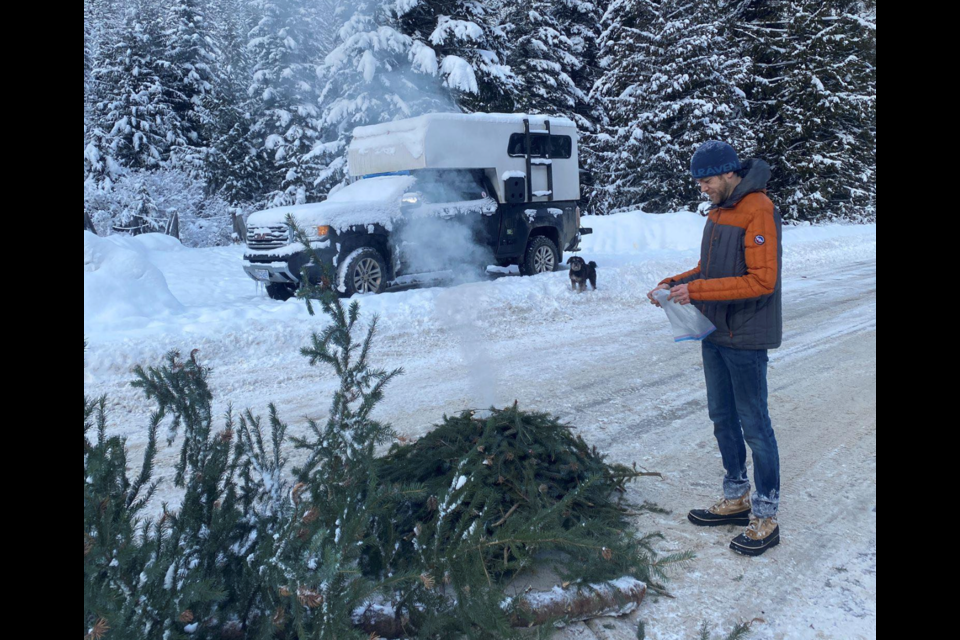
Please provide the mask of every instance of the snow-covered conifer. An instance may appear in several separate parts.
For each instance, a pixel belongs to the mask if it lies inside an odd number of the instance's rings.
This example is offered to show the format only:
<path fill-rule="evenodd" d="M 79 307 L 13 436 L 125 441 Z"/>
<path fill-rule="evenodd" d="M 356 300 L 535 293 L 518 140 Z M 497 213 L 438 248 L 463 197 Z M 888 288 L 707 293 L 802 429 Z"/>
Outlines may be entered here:
<path fill-rule="evenodd" d="M 851 219 L 872 218 L 876 213 L 876 2 L 845 0 L 814 2 L 807 0 L 788 0 L 748 7 L 740 31 L 753 44 L 752 53 L 756 60 L 756 112 L 762 152 L 773 161 L 774 174 L 771 188 L 786 218 L 809 219 L 840 217 Z"/>
<path fill-rule="evenodd" d="M 425 70 L 435 68 L 439 70 L 444 86 L 450 90 L 463 111 L 511 112 L 515 110 L 514 94 L 519 82 L 507 63 L 509 29 L 501 23 L 494 2 L 483 3 L 470 0 L 399 0 L 396 4 L 401 30 L 416 42 L 413 53 L 415 66 Z"/>
<path fill-rule="evenodd" d="M 338 44 L 324 59 L 316 71 L 321 84 L 320 99 L 324 137 L 311 154 L 322 168 L 315 176 L 317 193 L 324 194 L 343 180 L 345 169 L 345 150 L 353 128 L 432 112 L 457 110 L 448 87 L 470 85 L 473 75 L 465 68 L 466 62 L 458 57 L 444 64 L 430 45 L 400 32 L 396 4 L 379 0 L 368 0 L 359 3 L 338 32 Z"/>
<path fill-rule="evenodd" d="M 103 63 L 95 70 L 94 77 L 98 85 L 98 100 L 93 124 L 103 132 L 97 146 L 104 168 L 112 163 L 102 159 L 111 157 L 114 164 L 129 168 L 159 168 L 166 159 L 170 147 L 185 143 L 179 136 L 180 127 L 176 126 L 176 116 L 166 98 L 161 79 L 158 73 L 158 58 L 162 45 L 159 15 L 154 4 L 145 0 L 135 0 L 126 7 L 122 27 L 111 33 L 112 39 L 103 52 Z M 85 154 L 85 160 L 90 163 L 92 154 Z"/>
<path fill-rule="evenodd" d="M 518 112 L 560 115 L 574 120 L 582 131 L 592 131 L 597 118 L 588 104 L 589 79 L 588 58 L 595 50 L 600 13 L 594 4 L 577 0 L 566 0 L 557 3 L 537 0 L 533 2 L 511 2 L 507 13 L 510 47 L 507 62 L 518 79 L 514 97 Z"/>
<path fill-rule="evenodd" d="M 261 148 L 269 176 L 269 202 L 275 206 L 307 202 L 313 191 L 313 176 L 316 172 L 309 152 L 321 136 L 314 69 L 318 55 L 312 6 L 307 0 L 255 0 L 254 9 L 259 21 L 250 33 L 249 46 L 253 59 L 253 73 L 249 90 L 254 116 L 251 130 Z"/>
<path fill-rule="evenodd" d="M 196 174 L 202 174 L 213 126 L 210 110 L 215 86 L 214 68 L 218 54 L 204 11 L 204 4 L 196 0 L 175 0 L 165 8 L 165 50 L 160 70 L 164 85 L 165 96 L 175 117 L 174 121 L 180 129 L 177 137 L 179 142 L 171 148 L 171 164 L 176 167 L 185 168 Z"/>
<path fill-rule="evenodd" d="M 755 150 L 747 117 L 746 95 L 742 88 L 749 81 L 750 61 L 727 35 L 735 11 L 722 1 L 667 0 L 663 2 L 614 0 L 604 18 L 600 62 L 605 71 L 593 89 L 592 97 L 603 100 L 612 125 L 601 145 L 599 165 L 606 182 L 595 190 L 596 205 L 601 211 L 642 204 L 659 211 L 691 204 L 699 197 L 688 170 L 690 157 L 699 144 L 711 138 L 729 141 L 746 157 Z"/>
<path fill-rule="evenodd" d="M 251 110 L 261 103 L 248 95 L 252 74 L 252 61 L 247 45 L 247 35 L 257 23 L 246 0 L 219 0 L 211 9 L 213 27 L 211 31 L 218 53 L 214 69 L 215 87 L 211 100 L 212 127 L 210 137 L 210 149 L 204 164 L 204 174 L 210 190 L 218 192 L 230 202 L 237 205 L 246 204 L 253 206 L 270 191 L 271 179 L 265 168 L 268 164 L 262 153 L 262 142 L 251 132 L 255 121 Z"/>

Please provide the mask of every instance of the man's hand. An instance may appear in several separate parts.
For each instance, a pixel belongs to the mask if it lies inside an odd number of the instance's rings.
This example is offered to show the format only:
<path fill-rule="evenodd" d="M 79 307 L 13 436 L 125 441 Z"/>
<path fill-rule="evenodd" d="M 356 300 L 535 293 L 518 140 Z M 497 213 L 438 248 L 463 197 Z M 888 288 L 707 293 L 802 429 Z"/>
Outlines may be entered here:
<path fill-rule="evenodd" d="M 690 304 L 691 300 L 689 294 L 688 285 L 682 284 L 671 288 L 668 299 L 683 305 Z"/>
<path fill-rule="evenodd" d="M 661 289 L 670 289 L 670 285 L 664 283 L 659 285 L 649 292 L 648 292 L 647 296 L 650 302 L 657 307 L 661 306 L 654 296 L 655 292 Z"/>

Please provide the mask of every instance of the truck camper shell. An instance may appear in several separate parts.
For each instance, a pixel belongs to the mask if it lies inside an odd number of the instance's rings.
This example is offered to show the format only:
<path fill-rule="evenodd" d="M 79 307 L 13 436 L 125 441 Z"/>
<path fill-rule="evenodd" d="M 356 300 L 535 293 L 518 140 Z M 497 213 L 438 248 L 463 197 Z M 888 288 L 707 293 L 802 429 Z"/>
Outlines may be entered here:
<path fill-rule="evenodd" d="M 348 152 L 349 174 L 355 177 L 401 172 L 415 172 L 419 169 L 482 169 L 486 171 L 501 203 L 514 202 L 576 201 L 580 198 L 577 128 L 570 119 L 538 115 L 512 114 L 466 114 L 440 113 L 356 128 Z M 510 180 L 528 176 L 523 200 L 511 199 Z M 528 139 L 531 150 L 527 154 Z"/>

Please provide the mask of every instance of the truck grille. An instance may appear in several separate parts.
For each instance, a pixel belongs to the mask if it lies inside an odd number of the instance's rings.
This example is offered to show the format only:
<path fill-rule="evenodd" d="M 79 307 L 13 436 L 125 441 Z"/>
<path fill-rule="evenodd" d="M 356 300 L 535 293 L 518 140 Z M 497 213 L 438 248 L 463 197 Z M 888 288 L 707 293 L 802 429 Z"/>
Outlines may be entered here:
<path fill-rule="evenodd" d="M 276 226 L 250 228 L 248 231 L 247 238 L 247 244 L 250 249 L 257 250 L 262 250 L 275 249 L 290 243 L 288 229 L 283 225 Z"/>

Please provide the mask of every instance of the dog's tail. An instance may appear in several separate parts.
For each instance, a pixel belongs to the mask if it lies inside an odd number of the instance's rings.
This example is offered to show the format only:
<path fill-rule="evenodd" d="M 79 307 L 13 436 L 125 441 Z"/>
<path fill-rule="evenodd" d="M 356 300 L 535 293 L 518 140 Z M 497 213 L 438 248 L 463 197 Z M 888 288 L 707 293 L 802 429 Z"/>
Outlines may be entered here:
<path fill-rule="evenodd" d="M 587 264 L 591 267 L 596 268 L 597 268 L 597 266 L 596 262 L 592 261 Z"/>

